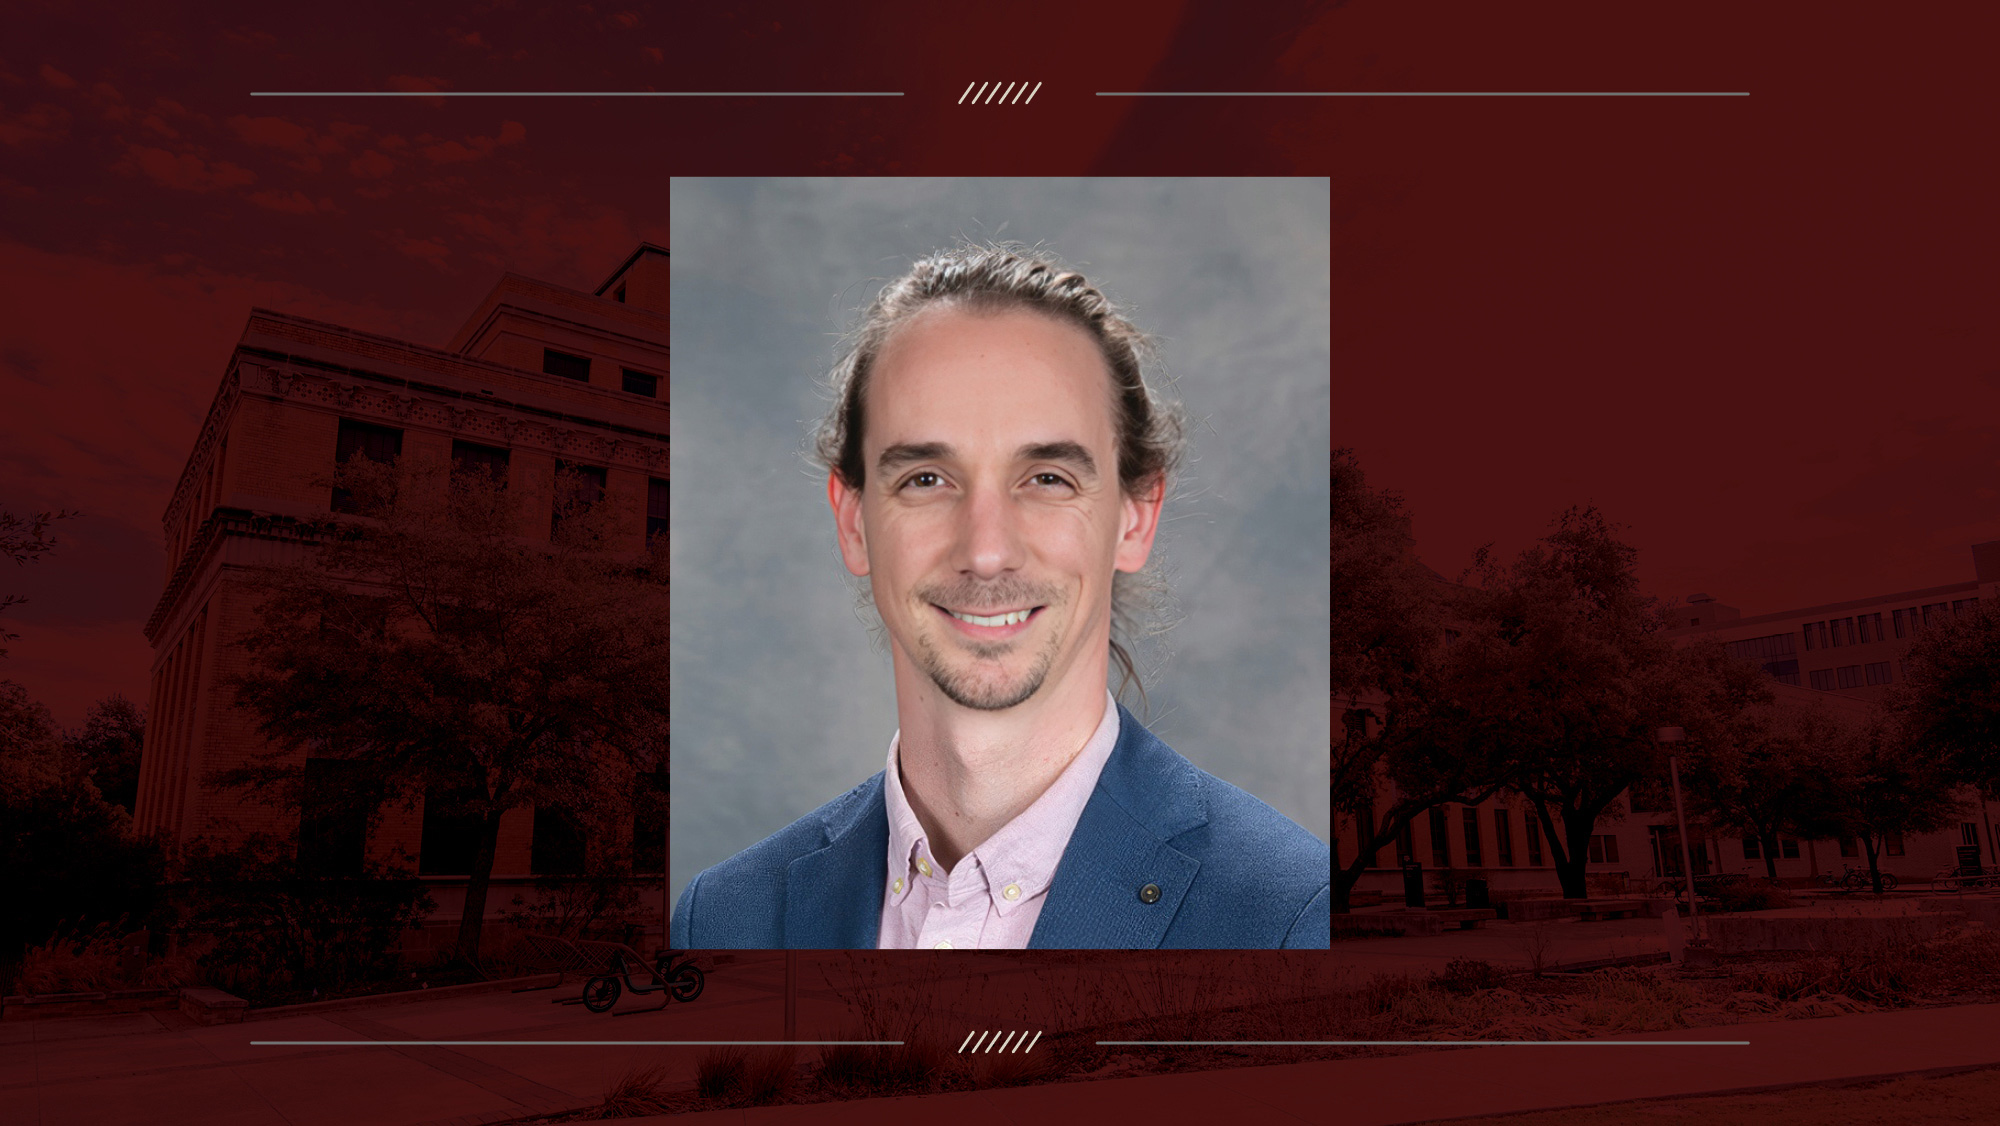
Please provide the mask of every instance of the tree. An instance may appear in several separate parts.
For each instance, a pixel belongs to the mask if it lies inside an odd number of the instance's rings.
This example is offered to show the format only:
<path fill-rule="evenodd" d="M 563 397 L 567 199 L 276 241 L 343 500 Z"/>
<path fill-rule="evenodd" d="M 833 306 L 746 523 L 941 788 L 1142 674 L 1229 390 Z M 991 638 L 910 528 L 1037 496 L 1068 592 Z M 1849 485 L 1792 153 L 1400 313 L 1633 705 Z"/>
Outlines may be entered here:
<path fill-rule="evenodd" d="M 1842 821 L 1842 794 L 1826 780 L 1839 775 L 1856 754 L 1854 726 L 1831 713 L 1817 700 L 1794 700 L 1749 708 L 1718 738 L 1711 738 L 1702 752 L 1692 756 L 1691 768 L 1684 774 L 1695 813 L 1715 827 L 1737 831 L 1759 840 L 1768 878 L 1776 880 L 1780 833 L 1815 839 L 1839 834 Z"/>
<path fill-rule="evenodd" d="M 57 542 L 50 529 L 55 522 L 76 517 L 78 513 L 67 510 L 47 510 L 31 513 L 25 517 L 0 509 L 0 553 L 18 565 L 39 561 L 41 556 L 54 548 Z M 25 603 L 27 599 L 17 595 L 0 595 L 0 611 Z M 19 635 L 0 629 L 0 643 L 16 639 Z M 5 657 L 7 650 L 0 647 L 0 657 Z"/>
<path fill-rule="evenodd" d="M 1506 765 L 1509 786 L 1528 800 L 1541 823 L 1565 897 L 1586 897 L 1587 846 L 1601 818 L 1623 814 L 1618 800 L 1635 782 L 1664 772 L 1666 763 L 1656 736 L 1662 726 L 1682 726 L 1698 739 L 1764 691 L 1759 674 L 1712 647 L 1675 648 L 1663 633 L 1664 619 L 1657 601 L 1639 591 L 1635 551 L 1595 508 L 1564 511 L 1543 539 L 1503 566 L 1481 551 L 1461 614 L 1467 626 L 1456 646 L 1463 670 L 1454 702 L 1467 728 L 1459 741 L 1469 752 Z"/>
<path fill-rule="evenodd" d="M 313 526 L 318 545 L 307 561 L 262 573 L 260 624 L 243 639 L 255 667 L 235 687 L 277 750 L 222 780 L 261 789 L 294 806 L 303 805 L 310 759 L 347 761 L 345 799 L 368 807 L 387 800 L 426 807 L 472 826 L 469 880 L 459 931 L 459 954 L 476 959 L 501 818 L 509 810 L 532 805 L 579 809 L 590 795 L 631 786 L 634 775 L 665 761 L 668 729 L 668 592 L 664 554 L 620 555 L 608 547 L 618 512 L 573 481 L 559 484 L 558 524 L 549 543 L 521 537 L 529 524 L 502 483 L 475 475 L 355 458 L 332 483 L 346 491 L 358 516 Z"/>
<path fill-rule="evenodd" d="M 1940 830 L 1956 822 L 1964 806 L 1958 795 L 1962 785 L 1954 763 L 1931 746 L 1910 741 L 1905 732 L 1879 714 L 1852 735 L 1847 761 L 1822 779 L 1835 812 L 1833 822 L 1840 834 L 1859 838 L 1865 849 L 1874 892 L 1883 892 L 1879 858 L 1888 837 Z"/>
<path fill-rule="evenodd" d="M 134 839 L 126 811 L 105 801 L 91 781 L 88 765 L 64 744 L 46 709 L 29 698 L 20 685 L 0 680 L 0 904 L 0 957 L 14 957 L 24 942 L 44 940 L 62 925 L 77 929 L 145 914 L 152 908 L 162 872 L 162 857 L 153 842 Z"/>
<path fill-rule="evenodd" d="M 1927 749 L 1946 758 L 1950 769 L 1966 782 L 1978 785 L 1988 794 L 2000 793 L 2000 606 L 1990 601 L 1951 621 L 1924 629 L 1903 660 L 1904 679 L 1890 699 L 1889 710 L 1901 729 L 1900 742 Z"/>
<path fill-rule="evenodd" d="M 1333 874 L 1334 910 L 1347 911 L 1353 889 L 1381 849 L 1393 845 L 1413 820 L 1444 801 L 1477 802 L 1492 794 L 1499 782 L 1480 760 L 1452 741 L 1454 713 L 1449 702 L 1450 668 L 1443 645 L 1447 585 L 1416 558 L 1409 517 L 1397 495 L 1371 487 L 1350 449 L 1333 454 L 1331 482 L 1331 661 L 1334 704 L 1342 720 L 1331 754 L 1332 806 L 1355 826 L 1358 848 Z M 1394 798 L 1383 804 L 1382 782 L 1392 783 Z"/>
<path fill-rule="evenodd" d="M 67 737 L 70 749 L 81 757 L 95 784 L 106 800 L 132 813 L 135 807 L 145 723 L 144 711 L 119 692 L 90 705 L 83 728 Z"/>

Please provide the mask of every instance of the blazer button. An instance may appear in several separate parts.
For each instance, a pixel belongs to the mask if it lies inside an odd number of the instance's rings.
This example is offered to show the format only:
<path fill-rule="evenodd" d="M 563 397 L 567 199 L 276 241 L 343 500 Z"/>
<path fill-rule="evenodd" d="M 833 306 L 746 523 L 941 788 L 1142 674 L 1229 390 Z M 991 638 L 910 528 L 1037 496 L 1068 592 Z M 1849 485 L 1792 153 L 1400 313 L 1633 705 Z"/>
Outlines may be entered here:
<path fill-rule="evenodd" d="M 1138 897 L 1144 904 L 1155 904 L 1161 897 L 1161 890 L 1156 884 L 1148 883 L 1138 890 Z"/>

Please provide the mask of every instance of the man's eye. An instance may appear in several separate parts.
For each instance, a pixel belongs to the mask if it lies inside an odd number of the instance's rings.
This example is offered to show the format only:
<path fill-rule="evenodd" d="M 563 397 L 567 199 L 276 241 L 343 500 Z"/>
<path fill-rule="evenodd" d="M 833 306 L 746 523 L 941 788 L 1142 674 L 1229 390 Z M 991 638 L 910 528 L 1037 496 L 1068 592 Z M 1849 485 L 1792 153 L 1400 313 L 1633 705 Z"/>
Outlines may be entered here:
<path fill-rule="evenodd" d="M 1071 484 L 1066 478 L 1059 474 L 1053 473 L 1039 473 L 1032 478 L 1037 485 L 1052 487 L 1067 487 Z"/>
<path fill-rule="evenodd" d="M 935 487 L 943 482 L 938 474 L 930 472 L 923 472 L 913 475 L 905 481 L 905 487 L 913 486 L 926 489 Z"/>

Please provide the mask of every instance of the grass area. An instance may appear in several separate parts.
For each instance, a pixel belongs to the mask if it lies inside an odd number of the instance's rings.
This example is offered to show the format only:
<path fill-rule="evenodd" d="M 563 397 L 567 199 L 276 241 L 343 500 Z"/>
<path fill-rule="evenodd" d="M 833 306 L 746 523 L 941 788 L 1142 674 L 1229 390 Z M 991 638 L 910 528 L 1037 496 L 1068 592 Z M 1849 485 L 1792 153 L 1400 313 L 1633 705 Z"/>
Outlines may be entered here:
<path fill-rule="evenodd" d="M 1626 1126 L 1630 1123 L 1680 1120 L 1697 1121 L 1706 1126 L 1927 1126 L 1939 1123 L 1990 1123 L 2000 1117 L 2000 1068 L 1941 1077 L 1900 1079 L 1876 1084 L 1807 1087 L 1749 1095 L 1645 1101 L 1559 1111 L 1548 1111 L 1456 1121 L 1490 1123 L 1494 1126 Z"/>

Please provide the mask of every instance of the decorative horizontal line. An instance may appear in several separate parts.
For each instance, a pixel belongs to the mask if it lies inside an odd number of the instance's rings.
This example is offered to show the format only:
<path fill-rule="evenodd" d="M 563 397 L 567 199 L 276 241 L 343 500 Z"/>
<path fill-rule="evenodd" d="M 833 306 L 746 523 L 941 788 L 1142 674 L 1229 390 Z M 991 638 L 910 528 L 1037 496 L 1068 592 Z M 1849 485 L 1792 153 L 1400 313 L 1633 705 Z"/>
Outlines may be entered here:
<path fill-rule="evenodd" d="M 593 1047 L 662 1046 L 899 1046 L 903 1041 L 790 1040 L 726 1041 L 703 1040 L 252 1040 L 251 1046 L 374 1047 L 458 1046 L 589 1046 Z"/>
<path fill-rule="evenodd" d="M 1128 91 L 1124 92 L 1096 92 L 1099 97 L 1540 97 L 1749 97 L 1750 92 L 1698 91 L 1677 92 L 1665 91 L 1485 91 L 1166 91 Z"/>
<path fill-rule="evenodd" d="M 1715 1041 L 1711 1040 L 1401 1040 L 1397 1041 L 1335 1040 L 1166 1040 L 1162 1041 L 1096 1041 L 1097 1046 L 1308 1046 L 1379 1047 L 1486 1046 L 1749 1046 L 1750 1040 Z"/>
<path fill-rule="evenodd" d="M 711 98 L 734 97 L 892 97 L 905 96 L 903 92 L 841 91 L 497 91 L 252 91 L 251 97 L 692 97 Z"/>

